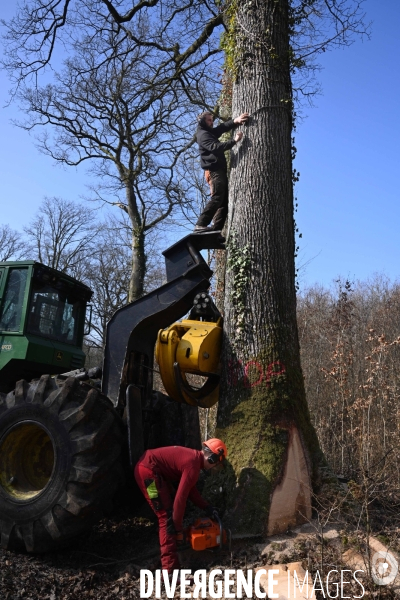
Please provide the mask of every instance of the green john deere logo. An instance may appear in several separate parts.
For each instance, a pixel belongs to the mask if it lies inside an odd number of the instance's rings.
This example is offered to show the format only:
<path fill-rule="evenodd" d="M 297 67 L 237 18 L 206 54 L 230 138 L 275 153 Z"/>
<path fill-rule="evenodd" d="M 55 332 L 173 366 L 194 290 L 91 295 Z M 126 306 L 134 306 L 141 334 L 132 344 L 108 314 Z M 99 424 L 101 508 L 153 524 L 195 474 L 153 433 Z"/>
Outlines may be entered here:
<path fill-rule="evenodd" d="M 6 342 L 1 345 L 1 352 L 6 352 L 11 351 L 13 347 L 11 343 L 8 343 Z"/>
<path fill-rule="evenodd" d="M 63 353 L 60 351 L 58 351 L 56 355 L 56 359 L 57 361 L 61 361 L 63 358 Z"/>

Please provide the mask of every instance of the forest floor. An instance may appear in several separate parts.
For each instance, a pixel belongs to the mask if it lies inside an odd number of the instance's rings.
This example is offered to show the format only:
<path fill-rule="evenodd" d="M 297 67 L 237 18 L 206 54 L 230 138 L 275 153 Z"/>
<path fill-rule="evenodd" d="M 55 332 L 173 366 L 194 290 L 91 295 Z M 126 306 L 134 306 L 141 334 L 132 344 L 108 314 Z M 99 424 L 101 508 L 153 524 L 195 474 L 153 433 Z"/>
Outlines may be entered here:
<path fill-rule="evenodd" d="M 157 525 L 154 516 L 145 504 L 134 517 L 127 506 L 121 506 L 113 517 L 104 519 L 83 538 L 77 540 L 71 548 L 55 553 L 36 556 L 0 550 L 0 600 L 114 600 L 140 599 L 140 569 L 154 571 L 160 568 Z M 321 530 L 317 519 L 286 534 L 265 539 L 257 538 L 234 540 L 231 549 L 196 552 L 188 550 L 180 554 L 182 567 L 193 570 L 205 569 L 209 572 L 213 569 L 234 569 L 246 572 L 250 569 L 278 567 L 282 569 L 303 568 L 312 573 L 312 580 L 318 570 L 324 582 L 330 570 L 337 569 L 339 579 L 341 569 L 355 569 L 357 565 L 356 554 L 361 562 L 364 555 L 357 535 L 343 529 L 343 524 L 328 524 Z M 366 574 L 360 578 L 366 591 L 361 595 L 361 586 L 354 581 L 336 596 L 331 586 L 331 597 L 400 598 L 400 587 L 372 585 L 371 577 Z M 325 586 L 325 595 L 320 591 L 310 598 L 328 597 Z M 180 597 L 179 587 L 174 597 Z M 297 592 L 297 598 L 306 598 Z M 393 532 L 394 537 L 398 538 L 398 532 Z M 162 598 L 168 597 L 162 592 Z"/>

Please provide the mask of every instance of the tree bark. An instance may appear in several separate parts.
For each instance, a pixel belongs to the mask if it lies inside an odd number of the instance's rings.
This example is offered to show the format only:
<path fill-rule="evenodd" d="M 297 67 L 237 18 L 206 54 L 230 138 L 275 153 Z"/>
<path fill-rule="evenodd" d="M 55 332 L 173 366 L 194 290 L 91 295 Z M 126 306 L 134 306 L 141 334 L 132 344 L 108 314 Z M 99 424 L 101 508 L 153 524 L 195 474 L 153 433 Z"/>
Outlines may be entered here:
<path fill-rule="evenodd" d="M 135 231 L 134 229 L 132 236 L 132 264 L 131 275 L 129 285 L 129 292 L 128 301 L 132 302 L 139 299 L 143 295 L 144 283 L 144 279 L 146 268 L 145 239 L 143 231 Z"/>
<path fill-rule="evenodd" d="M 132 302 L 137 300 L 143 296 L 144 288 L 144 280 L 146 269 L 145 238 L 143 218 L 140 213 L 132 181 L 126 180 L 123 165 L 119 163 L 118 168 L 121 174 L 121 179 L 125 179 L 125 187 L 127 203 L 123 208 L 127 213 L 129 217 L 132 230 L 132 239 L 131 244 L 132 254 L 131 273 L 129 283 L 128 302 Z"/>
<path fill-rule="evenodd" d="M 292 96 L 291 92 L 288 0 L 255 0 L 251 5 L 245 0 L 237 0 L 230 21 L 229 34 L 237 43 L 225 45 L 235 54 L 227 57 L 234 70 L 232 110 L 234 117 L 246 111 L 252 114 L 248 126 L 244 127 L 244 140 L 235 147 L 231 164 L 224 322 L 223 379 L 217 419 L 217 434 L 227 445 L 230 464 L 224 475 L 229 492 L 226 520 L 236 531 L 248 534 L 277 533 L 311 517 L 311 489 L 322 457 L 307 407 L 300 361 L 296 316 L 295 255 L 292 172 Z"/>

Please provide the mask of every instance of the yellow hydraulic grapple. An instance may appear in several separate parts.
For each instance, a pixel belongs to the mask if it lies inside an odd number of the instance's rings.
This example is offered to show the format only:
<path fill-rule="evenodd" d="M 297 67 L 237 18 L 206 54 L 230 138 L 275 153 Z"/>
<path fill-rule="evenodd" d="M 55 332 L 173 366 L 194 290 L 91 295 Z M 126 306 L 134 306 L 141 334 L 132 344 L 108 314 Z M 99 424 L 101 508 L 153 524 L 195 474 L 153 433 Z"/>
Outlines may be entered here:
<path fill-rule="evenodd" d="M 218 401 L 219 387 L 219 369 L 222 338 L 222 317 L 215 322 L 192 320 L 182 320 L 165 329 L 159 330 L 156 346 L 156 356 L 164 386 L 168 395 L 177 401 L 201 407 L 209 408 Z M 207 381 L 199 387 L 189 383 L 187 379 L 188 374 L 207 377 Z"/>

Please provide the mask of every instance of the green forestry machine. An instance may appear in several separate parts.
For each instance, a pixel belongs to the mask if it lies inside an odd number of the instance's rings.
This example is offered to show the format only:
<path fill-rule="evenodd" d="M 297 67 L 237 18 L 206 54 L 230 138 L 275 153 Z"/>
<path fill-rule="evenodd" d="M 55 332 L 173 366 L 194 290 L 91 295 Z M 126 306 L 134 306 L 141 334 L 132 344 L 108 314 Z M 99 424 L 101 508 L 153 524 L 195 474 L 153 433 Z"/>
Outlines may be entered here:
<path fill-rule="evenodd" d="M 114 314 L 107 327 L 103 367 L 86 371 L 84 367 L 85 356 L 82 350 L 86 312 L 92 293 L 88 287 L 65 274 L 33 261 L 15 262 L 0 262 L 0 533 L 2 548 L 32 552 L 46 552 L 62 547 L 87 530 L 110 506 L 126 475 L 132 479 L 132 468 L 145 449 L 177 444 L 200 449 L 198 407 L 211 407 L 218 399 L 219 361 L 222 333 L 221 317 L 208 294 L 212 272 L 199 251 L 206 249 L 223 248 L 223 238 L 213 233 L 188 235 L 165 251 L 166 283 L 146 296 L 121 308 Z M 161 376 L 168 395 L 153 390 L 153 360 L 155 348 Z M 203 385 L 194 385 L 189 374 L 200 375 Z M 176 322 L 190 312 L 188 319 Z"/>

